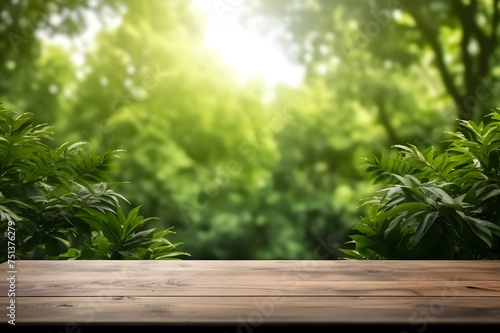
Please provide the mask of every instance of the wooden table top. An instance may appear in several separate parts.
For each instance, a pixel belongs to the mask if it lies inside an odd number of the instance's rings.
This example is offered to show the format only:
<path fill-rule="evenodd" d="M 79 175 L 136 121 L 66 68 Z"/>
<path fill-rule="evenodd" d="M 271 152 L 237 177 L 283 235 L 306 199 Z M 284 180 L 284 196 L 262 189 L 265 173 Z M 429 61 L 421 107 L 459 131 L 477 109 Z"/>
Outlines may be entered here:
<path fill-rule="evenodd" d="M 288 260 L 234 261 L 173 260 L 169 261 L 84 261 L 23 260 L 15 262 L 14 274 L 5 262 L 0 267 L 5 277 L 0 280 L 1 292 L 0 299 L 3 312 L 14 299 L 16 324 L 64 324 L 89 325 L 98 324 L 227 325 L 238 326 L 241 333 L 266 324 L 402 324 L 414 328 L 414 332 L 428 324 L 500 324 L 500 261 L 396 261 L 316 260 L 292 261 Z M 8 291 L 15 287 L 15 297 L 8 297 Z"/>

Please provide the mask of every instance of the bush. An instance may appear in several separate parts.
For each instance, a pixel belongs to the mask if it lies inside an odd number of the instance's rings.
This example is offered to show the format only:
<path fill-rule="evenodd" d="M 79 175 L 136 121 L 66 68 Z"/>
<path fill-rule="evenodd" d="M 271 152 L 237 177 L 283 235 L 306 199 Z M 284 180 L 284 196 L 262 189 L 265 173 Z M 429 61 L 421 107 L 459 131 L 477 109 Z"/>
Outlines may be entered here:
<path fill-rule="evenodd" d="M 18 115 L 0 105 L 0 224 L 4 232 L 0 236 L 1 243 L 8 245 L 0 247 L 0 261 L 26 258 L 36 250 L 40 251 L 45 259 L 176 259 L 180 256 L 189 254 L 178 250 L 179 243 L 171 243 L 165 236 L 174 233 L 171 227 L 162 231 L 157 231 L 153 228 L 146 229 L 147 222 L 158 218 L 154 217 L 145 218 L 139 215 L 140 206 L 132 208 L 126 213 L 120 203 L 130 204 L 126 198 L 112 189 L 118 183 L 111 178 L 110 173 L 115 167 L 115 159 L 121 150 L 108 151 L 101 155 L 91 152 L 86 142 L 65 143 L 55 148 L 48 146 L 53 139 L 53 128 L 45 124 L 33 124 L 32 114 L 26 113 Z"/>
<path fill-rule="evenodd" d="M 350 259 L 500 259 L 500 200 L 500 114 L 496 111 L 487 116 L 488 123 L 482 122 L 477 124 L 472 121 L 460 121 L 456 132 L 448 133 L 450 139 L 443 141 L 442 151 L 432 146 L 422 150 L 413 145 L 397 145 L 395 151 L 379 158 L 373 156 L 367 159 L 364 165 L 364 171 L 374 183 L 381 185 L 382 189 L 363 201 L 363 205 L 370 205 L 367 214 L 358 221 L 351 239 L 341 251 Z"/>

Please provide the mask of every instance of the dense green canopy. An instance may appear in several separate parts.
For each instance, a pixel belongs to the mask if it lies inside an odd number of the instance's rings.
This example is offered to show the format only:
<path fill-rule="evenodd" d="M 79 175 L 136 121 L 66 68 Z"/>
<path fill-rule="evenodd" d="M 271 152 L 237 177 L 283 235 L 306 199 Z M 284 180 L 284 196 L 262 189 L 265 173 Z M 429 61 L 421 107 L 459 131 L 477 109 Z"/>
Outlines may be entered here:
<path fill-rule="evenodd" d="M 210 1 L 214 13 L 236 15 L 250 29 L 273 35 L 291 61 L 306 68 L 306 77 L 299 87 L 277 85 L 273 101 L 266 100 L 267 88 L 259 78 L 241 83 L 236 74 L 204 41 L 205 17 L 187 0 L 148 1 L 114 0 L 81 2 L 62 0 L 48 2 L 9 0 L 0 3 L 0 101 L 16 112 L 32 112 L 36 121 L 54 124 L 56 145 L 69 141 L 89 140 L 94 150 L 124 149 L 116 176 L 127 183 L 120 185 L 120 191 L 146 215 L 159 216 L 158 227 L 175 227 L 175 239 L 181 240 L 193 259 L 334 259 L 343 254 L 338 250 L 365 211 L 359 201 L 377 189 L 360 173 L 361 157 L 382 153 L 395 144 L 439 145 L 443 132 L 455 129 L 457 119 L 480 119 L 498 105 L 499 50 L 497 46 L 499 14 L 498 0 L 374 1 L 282 0 Z M 82 46 L 78 36 L 92 28 L 95 18 L 104 25 L 91 44 Z M 43 35 L 71 43 L 53 43 Z"/>

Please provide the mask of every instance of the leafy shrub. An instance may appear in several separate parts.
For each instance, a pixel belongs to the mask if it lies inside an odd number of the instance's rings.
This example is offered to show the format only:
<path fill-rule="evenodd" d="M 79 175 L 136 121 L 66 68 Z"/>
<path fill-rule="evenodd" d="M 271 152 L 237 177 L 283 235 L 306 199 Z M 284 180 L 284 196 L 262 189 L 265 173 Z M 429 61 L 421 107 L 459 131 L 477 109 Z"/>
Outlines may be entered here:
<path fill-rule="evenodd" d="M 121 150 L 108 151 L 100 156 L 88 150 L 86 142 L 65 143 L 55 148 L 50 147 L 49 143 L 53 140 L 53 127 L 43 124 L 33 124 L 32 114 L 26 113 L 18 115 L 0 105 L 0 224 L 3 231 L 0 235 L 0 243 L 9 245 L 0 247 L 0 258 L 2 262 L 8 259 L 24 259 L 37 248 L 45 259 L 177 259 L 180 255 L 189 255 L 176 249 L 182 243 L 171 243 L 165 236 L 173 233 L 172 227 L 162 231 L 157 231 L 153 228 L 145 229 L 147 222 L 158 218 L 154 217 L 145 218 L 139 215 L 140 206 L 132 208 L 127 214 L 122 208 L 120 202 L 129 203 L 127 199 L 112 189 L 118 183 L 111 178 L 110 173 L 115 167 L 114 161 Z"/>
<path fill-rule="evenodd" d="M 422 150 L 413 145 L 397 145 L 395 151 L 380 158 L 373 156 L 365 160 L 364 171 L 374 183 L 381 185 L 382 189 L 363 201 L 363 205 L 370 205 L 367 214 L 358 221 L 351 239 L 341 251 L 350 259 L 500 259 L 500 113 L 496 111 L 488 115 L 486 119 L 478 124 L 471 121 L 460 121 L 456 132 L 448 133 L 450 139 L 443 141 L 444 146 L 441 151 L 432 146 Z"/>

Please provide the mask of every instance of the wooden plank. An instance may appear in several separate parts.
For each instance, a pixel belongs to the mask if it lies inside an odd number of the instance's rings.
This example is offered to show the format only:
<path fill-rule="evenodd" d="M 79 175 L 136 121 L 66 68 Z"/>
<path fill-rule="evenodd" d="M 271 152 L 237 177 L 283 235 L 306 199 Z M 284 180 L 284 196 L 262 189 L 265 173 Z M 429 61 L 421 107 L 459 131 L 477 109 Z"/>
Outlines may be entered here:
<path fill-rule="evenodd" d="M 342 260 L 299 260 L 295 261 L 279 260 L 234 261 L 216 260 L 142 261 L 75 261 L 27 260 L 16 262 L 17 269 L 21 275 L 38 279 L 52 279 L 55 274 L 59 274 L 62 279 L 66 273 L 73 273 L 102 276 L 119 275 L 124 271 L 132 278 L 146 278 L 152 274 L 163 274 L 175 276 L 198 275 L 221 272 L 221 279 L 223 274 L 234 276 L 242 275 L 249 276 L 260 276 L 262 272 L 276 276 L 289 275 L 302 280 L 375 281 L 427 281 L 431 280 L 486 281 L 500 281 L 500 261 L 459 261 L 417 261 L 390 261 L 376 260 L 372 261 Z M 7 271 L 6 262 L 0 265 L 1 270 Z"/>
<path fill-rule="evenodd" d="M 410 260 L 392 261 L 376 260 L 372 261 L 344 260 L 247 260 L 213 260 L 137 261 L 132 260 L 122 261 L 73 261 L 28 260 L 15 262 L 20 273 L 27 269 L 26 276 L 32 276 L 52 278 L 55 272 L 60 273 L 73 272 L 105 275 L 118 274 L 123 270 L 138 277 L 147 277 L 150 273 L 175 274 L 204 274 L 211 271 L 222 271 L 227 274 L 236 275 L 259 275 L 263 272 L 279 275 L 283 274 L 294 275 L 302 279 L 311 279 L 349 281 L 366 281 L 443 280 L 457 280 L 470 281 L 479 280 L 500 281 L 500 261 L 459 261 L 437 261 Z M 6 263 L 2 263 L 0 268 L 6 270 Z"/>
<path fill-rule="evenodd" d="M 417 325 L 432 324 L 500 324 L 500 298 L 462 297 L 442 298 L 436 297 L 287 297 L 277 295 L 266 297 L 45 297 L 23 297 L 17 299 L 16 320 L 18 324 L 64 324 L 68 323 L 85 324 L 171 324 L 175 325 L 190 324 L 218 324 L 258 326 L 268 324 L 404 324 Z M 5 298 L 1 298 L 1 307 L 5 309 Z"/>
<path fill-rule="evenodd" d="M 469 262 L 469 267 L 448 262 L 441 262 L 438 270 L 435 262 L 416 262 L 412 263 L 419 269 L 416 274 L 415 269 L 406 262 L 379 262 L 376 271 L 372 262 L 362 261 L 327 261 L 310 263 L 304 266 L 302 262 L 290 261 L 169 261 L 165 262 L 101 261 L 21 261 L 16 263 L 18 272 L 16 278 L 17 296 L 99 296 L 103 294 L 122 296 L 265 296 L 276 291 L 283 295 L 308 296 L 454 296 L 500 297 L 500 275 L 498 262 Z M 7 279 L 1 279 L 0 284 L 1 289 L 7 288 Z"/>
<path fill-rule="evenodd" d="M 194 260 L 172 261 L 16 261 L 16 321 L 20 324 L 64 324 L 72 322 L 82 324 L 164 324 L 175 325 L 198 324 L 225 324 L 232 325 L 265 323 L 270 324 L 397 324 L 409 325 L 440 324 L 500 324 L 500 261 L 298 261 L 198 261 Z M 0 303 L 4 308 L 11 299 L 2 292 Z M 8 279 L 0 279 L 0 289 L 8 290 Z M 0 269 L 7 273 L 7 264 L 2 263 Z"/>
<path fill-rule="evenodd" d="M 210 273 L 196 278 L 184 277 L 173 280 L 168 277 L 156 276 L 141 280 L 132 280 L 126 277 L 122 279 L 111 279 L 101 282 L 95 278 L 83 279 L 75 277 L 70 281 L 60 282 L 56 280 L 35 282 L 28 283 L 21 280 L 17 282 L 17 296 L 21 297 L 30 296 L 34 297 L 53 296 L 100 296 L 104 295 L 123 296 L 266 296 L 274 292 L 290 296 L 429 296 L 442 297 L 455 296 L 500 297 L 500 283 L 496 281 L 393 281 L 386 282 L 376 281 L 319 281 L 285 280 L 273 279 L 272 275 L 263 274 L 260 278 L 236 277 L 220 280 L 214 279 Z"/>

